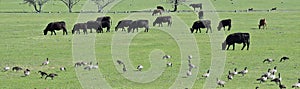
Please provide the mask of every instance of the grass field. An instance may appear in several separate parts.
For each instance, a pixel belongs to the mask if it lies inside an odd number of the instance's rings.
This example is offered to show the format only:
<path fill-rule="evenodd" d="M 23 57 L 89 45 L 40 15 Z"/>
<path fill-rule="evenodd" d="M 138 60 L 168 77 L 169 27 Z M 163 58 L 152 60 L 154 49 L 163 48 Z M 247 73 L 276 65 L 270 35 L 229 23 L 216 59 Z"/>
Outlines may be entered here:
<path fill-rule="evenodd" d="M 204 18 L 212 20 L 213 33 L 206 34 L 204 30 L 200 33 L 191 34 L 189 29 L 194 21 L 198 20 L 196 12 L 163 13 L 163 15 L 171 15 L 173 20 L 173 27 L 167 27 L 165 23 L 163 27 L 153 27 L 152 22 L 157 16 L 151 16 L 151 13 L 75 13 L 67 13 L 68 10 L 64 4 L 58 0 L 53 0 L 46 4 L 43 9 L 44 12 L 62 12 L 60 13 L 13 13 L 16 12 L 33 12 L 33 8 L 24 4 L 20 4 L 23 0 L 0 0 L 0 12 L 11 12 L 9 13 L 0 13 L 0 34 L 1 41 L 0 46 L 0 64 L 1 68 L 7 66 L 11 67 L 16 66 L 31 69 L 31 74 L 26 77 L 20 77 L 24 75 L 22 71 L 16 72 L 10 70 L 5 72 L 0 71 L 0 89 L 42 89 L 46 88 L 53 89 L 96 89 L 109 87 L 119 89 L 162 89 L 171 88 L 182 89 L 186 87 L 197 89 L 209 89 L 213 88 L 232 89 L 253 89 L 258 86 L 262 89 L 279 89 L 275 83 L 270 81 L 260 84 L 256 79 L 266 72 L 268 68 L 278 67 L 278 73 L 281 73 L 282 83 L 290 89 L 292 84 L 296 83 L 300 74 L 299 70 L 300 66 L 298 61 L 300 49 L 299 30 L 300 7 L 298 6 L 299 0 L 232 0 L 188 0 L 184 3 L 180 3 L 178 10 L 191 10 L 188 4 L 193 3 L 210 1 L 217 11 L 224 11 L 245 10 L 249 8 L 253 8 L 257 10 L 267 10 L 273 7 L 277 7 L 278 11 L 242 12 L 204 12 Z M 119 31 L 100 34 L 90 33 L 87 35 L 79 34 L 71 35 L 71 30 L 74 24 L 78 22 L 84 22 L 90 20 L 95 20 L 97 17 L 107 15 L 112 17 L 112 30 L 119 20 L 126 19 L 146 19 L 150 21 L 150 32 L 144 34 L 143 29 L 139 29 L 139 33 L 128 33 Z M 115 11 L 134 10 L 141 10 L 154 9 L 156 5 L 163 5 L 165 8 L 173 10 L 172 5 L 164 2 L 166 0 L 117 0 L 114 4 L 105 10 Z M 239 50 L 243 45 L 236 45 L 236 50 L 221 51 L 221 41 L 224 41 L 226 35 L 236 32 L 249 32 L 251 36 L 251 43 L 249 51 L 243 50 Z M 61 31 L 58 31 L 56 36 L 43 35 L 42 31 L 49 22 L 62 20 L 66 22 L 69 35 L 63 36 Z M 231 18 L 233 27 L 231 31 L 217 31 L 216 27 L 219 19 Z M 84 61 L 88 62 L 99 63 L 99 70 L 85 71 L 82 67 L 74 68 L 74 63 L 80 61 Z M 192 61 L 198 67 L 193 72 L 193 76 L 184 78 L 187 67 L 187 57 L 189 54 L 193 55 Z M 233 80 L 228 81 L 226 77 L 229 70 L 237 69 L 241 71 L 244 67 L 248 67 L 249 73 L 244 76 L 239 75 L 235 76 Z M 73 11 L 78 12 L 82 10 L 93 10 L 97 11 L 91 2 L 84 0 L 74 7 Z M 56 73 L 59 75 L 52 80 L 48 79 L 47 80 L 41 79 L 38 73 L 39 69 L 48 73 Z M 266 30 L 259 30 L 257 26 L 259 18 L 266 18 L 268 26 Z M 123 73 L 120 65 L 115 64 L 117 59 L 123 60 L 127 65 L 128 71 Z M 215 83 L 211 84 L 217 77 L 227 82 L 225 87 L 218 87 Z M 205 80 L 200 76 L 210 68 L 212 71 L 212 76 Z M 138 64 L 142 64 L 144 68 L 142 72 L 133 71 Z M 162 54 L 170 54 L 173 58 L 166 60 L 161 60 Z M 268 64 L 261 62 L 266 58 L 272 58 L 276 61 Z M 287 56 L 291 59 L 280 64 L 279 60 L 283 56 Z M 46 66 L 40 66 L 46 58 L 50 58 L 50 64 Z M 169 61 L 173 63 L 173 67 L 169 68 L 165 67 L 165 63 Z M 208 4 L 204 4 L 204 10 L 212 10 Z M 60 71 L 59 67 L 66 67 L 67 71 Z M 220 52 L 226 55 L 215 55 Z M 217 14 L 218 18 L 213 17 Z M 130 42 L 129 46 L 126 42 Z M 222 71 L 218 72 L 217 69 Z"/>

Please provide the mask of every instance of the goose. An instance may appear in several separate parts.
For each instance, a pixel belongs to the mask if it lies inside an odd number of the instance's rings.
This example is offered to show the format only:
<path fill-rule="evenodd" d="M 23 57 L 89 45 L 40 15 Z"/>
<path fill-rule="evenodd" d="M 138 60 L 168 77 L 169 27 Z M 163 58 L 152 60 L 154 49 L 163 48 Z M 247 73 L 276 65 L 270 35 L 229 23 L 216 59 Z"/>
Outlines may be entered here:
<path fill-rule="evenodd" d="M 265 82 L 267 80 L 267 76 L 265 75 L 264 74 L 261 78 L 255 79 L 258 81 L 260 81 L 260 83 Z"/>
<path fill-rule="evenodd" d="M 5 70 L 3 71 L 7 71 L 11 68 L 9 67 L 7 67 L 7 66 L 3 68 Z"/>
<path fill-rule="evenodd" d="M 202 77 L 206 77 L 205 78 L 209 77 L 210 73 L 210 70 L 207 71 L 207 72 L 202 75 Z"/>
<path fill-rule="evenodd" d="M 167 65 L 167 67 L 172 67 L 172 63 L 170 62 L 168 62 Z"/>
<path fill-rule="evenodd" d="M 189 69 L 186 74 L 187 76 L 191 76 L 192 74 L 192 73 Z"/>
<path fill-rule="evenodd" d="M 91 65 L 89 65 L 83 68 L 86 70 L 90 70 L 94 67 Z"/>
<path fill-rule="evenodd" d="M 280 73 L 278 73 L 278 77 L 276 78 L 271 80 L 271 82 L 275 82 L 276 84 L 280 83 L 282 79 L 280 75 Z"/>
<path fill-rule="evenodd" d="M 244 69 L 245 70 L 243 70 L 239 72 L 238 73 L 238 74 L 242 74 L 242 76 L 243 76 L 248 73 L 248 70 L 246 66 Z"/>
<path fill-rule="evenodd" d="M 271 74 L 270 70 L 271 71 L 270 67 L 267 72 L 268 73 L 266 73 L 261 76 L 270 76 Z"/>
<path fill-rule="evenodd" d="M 124 64 L 121 60 L 117 60 L 117 62 L 119 65 Z"/>
<path fill-rule="evenodd" d="M 44 77 L 42 76 L 47 76 L 47 73 L 42 71 L 38 71 L 38 73 L 40 73 L 42 79 Z"/>
<path fill-rule="evenodd" d="M 279 88 L 282 89 L 286 89 L 286 86 L 280 83 L 282 82 L 279 82 L 279 83 Z"/>
<path fill-rule="evenodd" d="M 233 79 L 233 75 L 235 75 L 229 71 L 227 77 L 228 80 L 232 80 Z"/>
<path fill-rule="evenodd" d="M 46 58 L 46 61 L 43 62 L 42 65 L 48 65 L 49 64 L 49 60 L 50 59 Z"/>
<path fill-rule="evenodd" d="M 280 62 L 282 62 L 289 59 L 289 57 L 283 56 L 280 60 Z"/>
<path fill-rule="evenodd" d="M 28 69 L 27 68 L 24 72 L 24 75 L 27 76 L 30 74 L 30 70 Z"/>
<path fill-rule="evenodd" d="M 192 55 L 188 55 L 188 58 L 189 60 L 192 59 Z"/>
<path fill-rule="evenodd" d="M 87 65 L 87 63 L 85 62 L 76 62 L 74 66 L 76 67 L 81 66 Z"/>
<path fill-rule="evenodd" d="M 14 71 L 24 70 L 20 67 L 16 66 L 11 69 Z"/>
<path fill-rule="evenodd" d="M 190 69 L 195 68 L 197 67 L 193 64 L 191 63 L 188 64 Z"/>
<path fill-rule="evenodd" d="M 224 86 L 226 82 L 218 79 L 217 77 L 217 84 L 223 87 L 224 87 Z"/>
<path fill-rule="evenodd" d="M 272 72 L 276 73 L 277 71 L 277 66 L 275 66 L 271 71 L 270 69 L 271 74 Z"/>
<path fill-rule="evenodd" d="M 62 71 L 66 71 L 66 68 L 64 67 L 60 67 L 61 72 Z"/>
<path fill-rule="evenodd" d="M 172 57 L 169 55 L 165 55 L 161 58 L 164 59 L 170 59 Z"/>
<path fill-rule="evenodd" d="M 259 89 L 259 87 L 257 85 L 255 89 Z"/>
<path fill-rule="evenodd" d="M 123 69 L 122 67 L 123 72 L 126 72 L 127 70 L 125 64 L 123 64 Z"/>
<path fill-rule="evenodd" d="M 92 69 L 98 69 L 98 62 L 94 65 L 92 65 Z"/>
<path fill-rule="evenodd" d="M 140 71 L 144 68 L 143 67 L 141 64 L 137 66 L 138 71 Z"/>
<path fill-rule="evenodd" d="M 299 88 L 300 86 L 300 79 L 298 79 L 298 82 L 292 85 L 292 88 Z"/>
<path fill-rule="evenodd" d="M 45 78 L 45 81 L 49 76 L 53 81 L 53 79 L 55 76 L 59 76 L 58 75 L 54 73 L 52 73 L 48 74 Z"/>
<path fill-rule="evenodd" d="M 267 77 L 267 78 L 272 80 L 276 78 L 275 72 L 273 72 L 268 76 Z"/>
<path fill-rule="evenodd" d="M 233 75 L 233 76 L 238 74 L 237 69 L 238 68 L 234 68 L 234 71 L 229 73 Z"/>
<path fill-rule="evenodd" d="M 270 58 L 267 58 L 263 60 L 263 63 L 267 62 L 270 63 L 276 61 Z"/>

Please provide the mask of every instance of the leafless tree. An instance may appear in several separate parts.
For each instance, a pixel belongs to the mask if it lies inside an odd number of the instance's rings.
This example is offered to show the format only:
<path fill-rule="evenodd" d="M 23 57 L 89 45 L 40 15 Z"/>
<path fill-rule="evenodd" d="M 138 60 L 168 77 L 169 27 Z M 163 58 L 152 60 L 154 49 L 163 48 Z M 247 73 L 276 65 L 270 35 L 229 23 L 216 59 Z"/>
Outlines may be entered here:
<path fill-rule="evenodd" d="M 60 0 L 68 7 L 70 14 L 72 11 L 73 6 L 77 4 L 80 0 Z"/>
<path fill-rule="evenodd" d="M 114 1 L 115 0 L 90 0 L 92 1 L 97 5 L 98 11 L 99 12 L 101 12 L 103 9 L 105 7 Z"/>
<path fill-rule="evenodd" d="M 29 6 L 33 6 L 36 12 L 39 13 L 42 11 L 42 7 L 45 3 L 49 1 L 50 0 L 24 0 L 24 4 L 29 4 Z"/>

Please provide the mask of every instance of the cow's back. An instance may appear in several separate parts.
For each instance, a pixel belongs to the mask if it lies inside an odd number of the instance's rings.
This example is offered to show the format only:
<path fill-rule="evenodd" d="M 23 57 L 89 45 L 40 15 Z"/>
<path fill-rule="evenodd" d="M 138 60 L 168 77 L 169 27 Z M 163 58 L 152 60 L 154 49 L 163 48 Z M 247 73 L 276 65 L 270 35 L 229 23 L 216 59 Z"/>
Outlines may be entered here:
<path fill-rule="evenodd" d="M 235 33 L 228 35 L 226 38 L 226 43 L 228 44 L 241 43 L 245 42 L 249 42 L 250 38 L 250 34 L 248 33 Z"/>
<path fill-rule="evenodd" d="M 100 27 L 101 27 L 101 23 L 97 21 L 88 21 L 86 24 L 88 29 L 96 29 Z"/>

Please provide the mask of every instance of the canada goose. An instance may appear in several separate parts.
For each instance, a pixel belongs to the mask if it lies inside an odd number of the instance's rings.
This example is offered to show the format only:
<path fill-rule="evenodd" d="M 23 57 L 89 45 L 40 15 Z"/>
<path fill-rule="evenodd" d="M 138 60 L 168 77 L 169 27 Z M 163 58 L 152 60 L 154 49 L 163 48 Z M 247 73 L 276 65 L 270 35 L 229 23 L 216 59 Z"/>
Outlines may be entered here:
<path fill-rule="evenodd" d="M 50 59 L 46 58 L 46 61 L 43 62 L 42 65 L 48 65 L 49 64 L 49 60 Z"/>
<path fill-rule="evenodd" d="M 165 55 L 161 58 L 164 59 L 170 59 L 172 57 L 169 55 Z"/>
<path fill-rule="evenodd" d="M 89 65 L 83 68 L 86 70 L 91 70 L 93 66 L 91 65 Z"/>
<path fill-rule="evenodd" d="M 245 70 L 243 70 L 239 72 L 238 73 L 238 74 L 242 74 L 242 76 L 243 76 L 248 73 L 248 70 L 246 66 L 244 69 Z"/>
<path fill-rule="evenodd" d="M 53 81 L 53 79 L 55 76 L 59 76 L 58 75 L 54 73 L 49 73 L 51 74 L 48 74 L 45 78 L 46 81 L 47 77 L 50 77 Z"/>
<path fill-rule="evenodd" d="M 117 60 L 117 62 L 119 65 L 124 64 L 121 60 Z"/>
<path fill-rule="evenodd" d="M 11 69 L 14 71 L 24 70 L 20 67 L 16 66 Z"/>
<path fill-rule="evenodd" d="M 236 67 L 233 72 L 231 72 L 229 73 L 233 75 L 233 76 L 237 74 L 238 74 L 237 69 Z"/>
<path fill-rule="evenodd" d="M 192 73 L 189 69 L 186 74 L 187 76 L 191 76 L 192 74 Z"/>
<path fill-rule="evenodd" d="M 87 65 L 87 63 L 85 62 L 76 62 L 74 66 L 76 67 L 81 66 Z"/>
<path fill-rule="evenodd" d="M 263 62 L 263 63 L 267 62 L 270 63 L 276 61 L 270 58 L 266 58 L 268 59 L 264 59 Z"/>
<path fill-rule="evenodd" d="M 94 65 L 92 65 L 92 69 L 98 69 L 98 62 Z"/>
<path fill-rule="evenodd" d="M 281 62 L 289 59 L 290 58 L 285 56 L 281 58 L 280 61 Z"/>
<path fill-rule="evenodd" d="M 8 71 L 10 68 L 11 67 L 6 67 L 8 66 L 4 67 L 4 71 Z"/>
<path fill-rule="evenodd" d="M 168 62 L 167 65 L 167 67 L 172 67 L 172 63 L 170 62 Z"/>
<path fill-rule="evenodd" d="M 190 63 L 188 64 L 190 69 L 196 68 L 197 67 L 193 64 Z"/>
<path fill-rule="evenodd" d="M 267 76 L 266 75 L 262 75 L 264 76 L 260 76 L 262 77 L 255 80 L 259 81 L 261 82 L 259 83 L 264 82 L 267 80 Z"/>
<path fill-rule="evenodd" d="M 282 89 L 286 89 L 286 86 L 280 83 L 282 82 L 279 82 L 279 83 L 279 88 Z"/>
<path fill-rule="evenodd" d="M 228 80 L 232 80 L 233 79 L 233 75 L 235 75 L 229 71 L 227 77 Z"/>
<path fill-rule="evenodd" d="M 192 59 L 192 55 L 189 55 L 188 58 L 189 60 Z"/>
<path fill-rule="evenodd" d="M 61 72 L 62 71 L 66 71 L 66 68 L 64 67 L 60 67 Z"/>
<path fill-rule="evenodd" d="M 46 72 L 38 71 L 38 73 L 40 73 L 42 79 L 44 77 L 42 76 L 47 76 L 47 73 Z"/>
<path fill-rule="evenodd" d="M 271 71 L 270 69 L 271 74 L 272 72 L 276 73 L 277 71 L 277 66 L 275 66 Z"/>
<path fill-rule="evenodd" d="M 30 74 L 30 70 L 28 69 L 27 68 L 24 72 L 24 75 L 27 76 Z"/>
<path fill-rule="evenodd" d="M 268 76 L 267 77 L 267 78 L 272 80 L 276 78 L 275 72 L 270 72 L 272 73 Z"/>
<path fill-rule="evenodd" d="M 275 82 L 277 85 L 280 81 L 281 83 L 282 77 L 281 79 L 280 73 L 278 73 L 278 77 L 274 79 L 271 80 L 271 82 Z"/>
<path fill-rule="evenodd" d="M 269 68 L 267 72 L 268 73 L 266 73 L 261 76 L 267 76 L 267 77 L 271 75 L 271 71 L 270 73 L 271 69 Z"/>
<path fill-rule="evenodd" d="M 257 85 L 255 89 L 259 89 L 259 87 Z"/>
<path fill-rule="evenodd" d="M 141 64 L 137 66 L 138 71 L 140 71 L 144 68 L 143 67 Z"/>
<path fill-rule="evenodd" d="M 217 84 L 223 87 L 224 87 L 224 86 L 226 82 L 218 79 L 217 77 Z"/>
<path fill-rule="evenodd" d="M 202 75 L 202 77 L 206 77 L 205 78 L 209 77 L 210 73 L 210 70 L 207 71 L 207 72 Z"/>
<path fill-rule="evenodd" d="M 122 67 L 123 72 L 126 72 L 127 70 L 125 64 L 123 64 L 123 69 Z"/>

